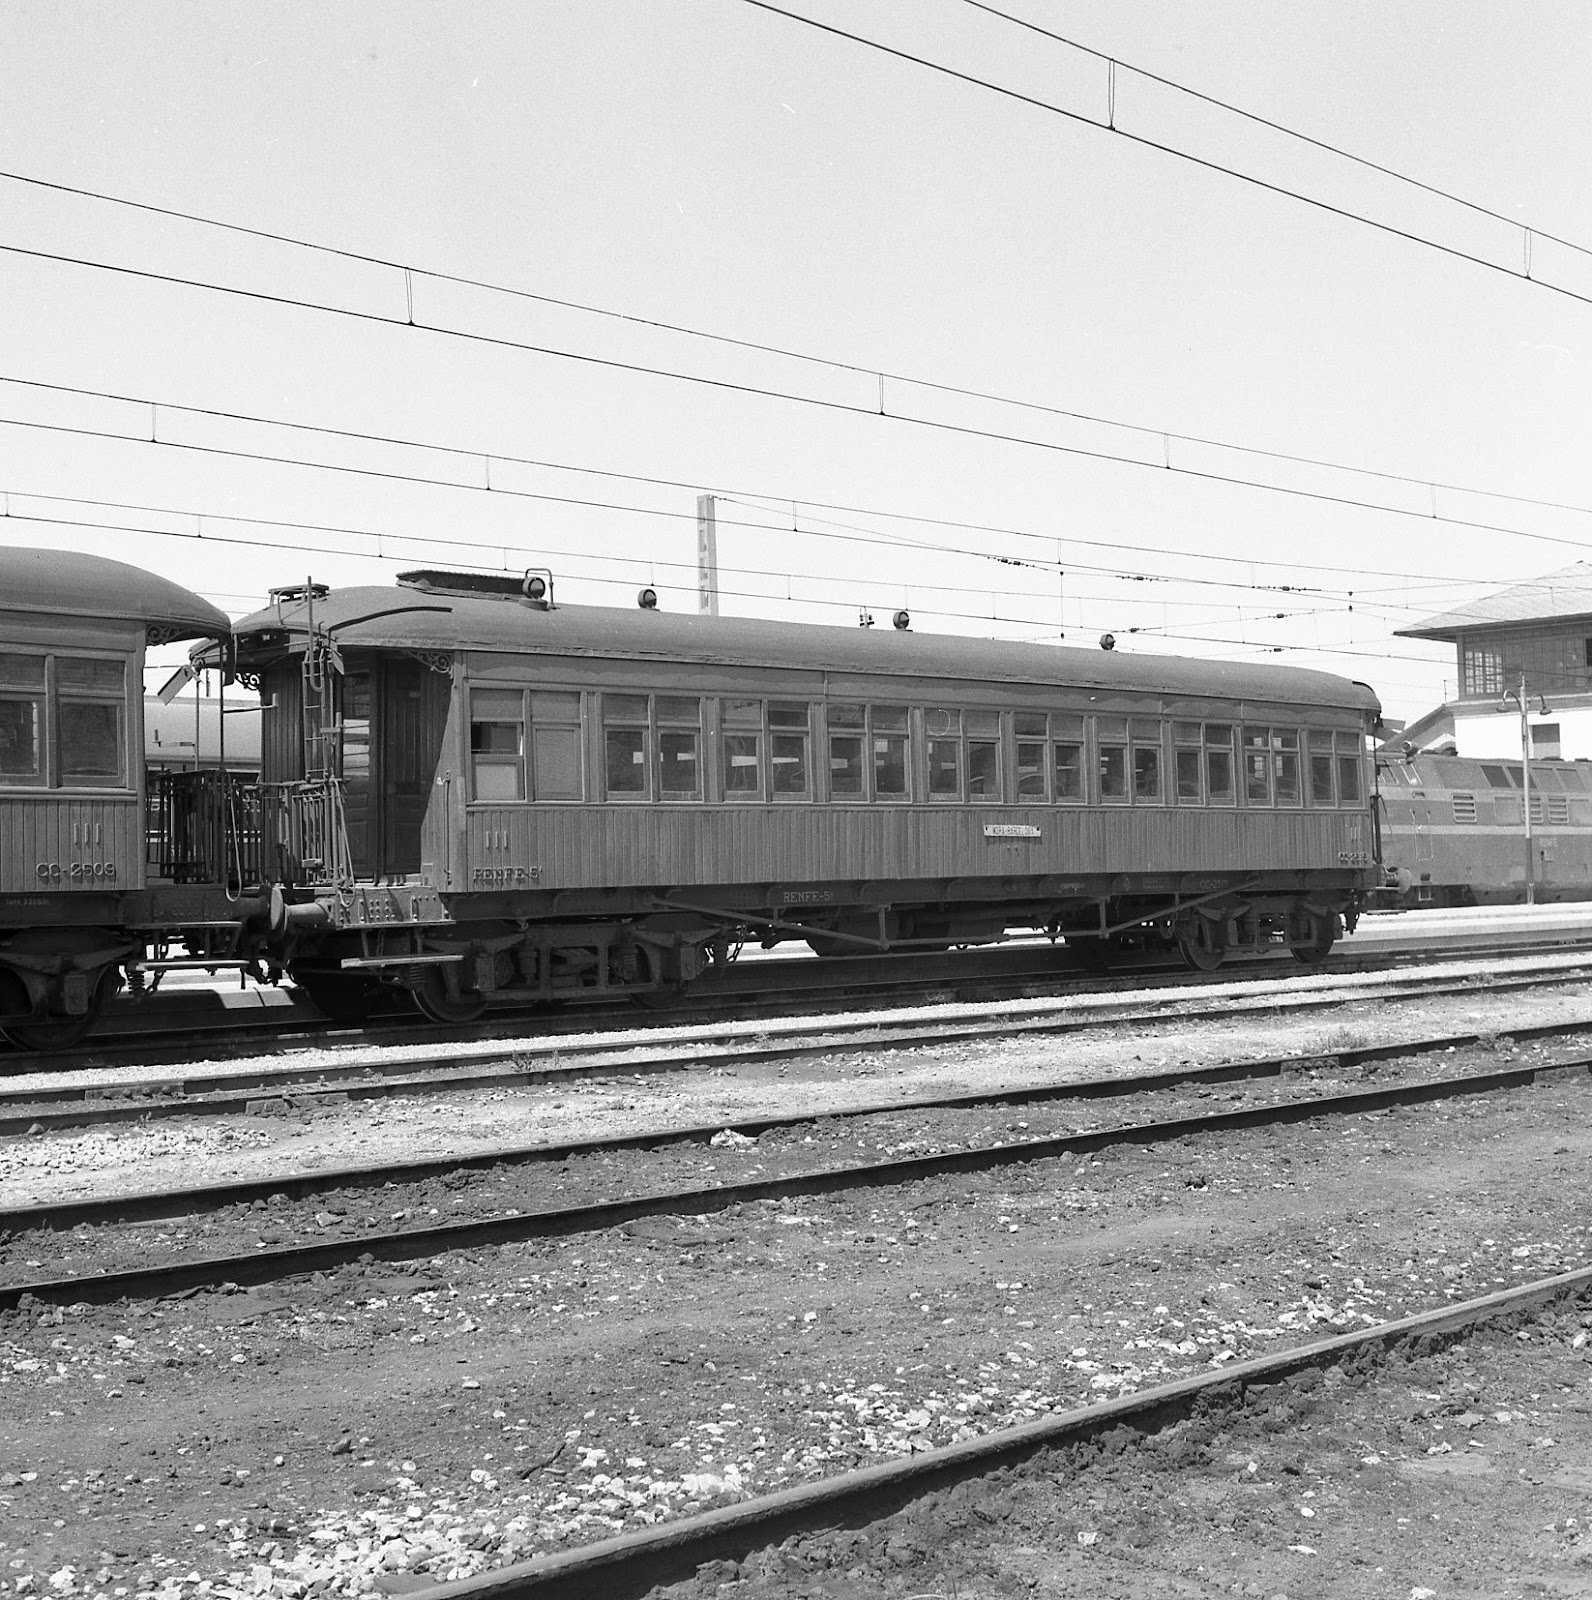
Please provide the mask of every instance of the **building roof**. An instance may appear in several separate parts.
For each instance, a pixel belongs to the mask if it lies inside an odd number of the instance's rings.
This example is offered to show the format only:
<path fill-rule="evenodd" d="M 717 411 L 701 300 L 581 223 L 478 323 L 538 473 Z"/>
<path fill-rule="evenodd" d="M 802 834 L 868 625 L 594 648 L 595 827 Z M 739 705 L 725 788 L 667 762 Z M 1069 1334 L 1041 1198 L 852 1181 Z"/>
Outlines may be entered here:
<path fill-rule="evenodd" d="M 1580 562 L 1560 570 L 1501 590 L 1463 607 L 1432 617 L 1416 625 L 1393 630 L 1397 636 L 1454 641 L 1463 632 L 1519 624 L 1592 618 L 1592 564 Z"/>
<path fill-rule="evenodd" d="M 887 627 L 863 629 L 629 609 L 565 606 L 541 610 L 512 595 L 402 586 L 334 589 L 306 599 L 288 598 L 236 623 L 240 662 L 262 662 L 303 647 L 311 603 L 317 628 L 326 627 L 337 646 L 434 652 L 477 651 L 798 670 L 846 675 L 1035 684 L 1123 692 L 1203 696 L 1379 711 L 1372 689 L 1333 674 L 1285 666 L 1214 661 L 900 631 Z"/>
<path fill-rule="evenodd" d="M 15 611 L 44 616 L 66 616 L 142 624 L 155 640 L 224 637 L 231 630 L 227 615 L 206 600 L 171 581 L 122 562 L 79 552 L 0 545 L 0 611 Z"/>

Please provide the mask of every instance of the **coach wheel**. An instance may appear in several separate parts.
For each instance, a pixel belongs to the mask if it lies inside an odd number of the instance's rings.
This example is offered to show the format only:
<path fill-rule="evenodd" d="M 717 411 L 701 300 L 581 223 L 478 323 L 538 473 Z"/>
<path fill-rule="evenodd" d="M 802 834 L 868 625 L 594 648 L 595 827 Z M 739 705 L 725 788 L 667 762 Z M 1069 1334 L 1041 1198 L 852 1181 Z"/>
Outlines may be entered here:
<path fill-rule="evenodd" d="M 347 1025 L 360 1025 L 368 1020 L 380 996 L 380 987 L 369 979 L 343 973 L 290 971 L 291 980 L 308 998 L 315 1007 L 333 1021 Z"/>
<path fill-rule="evenodd" d="M 120 977 L 115 968 L 104 968 L 97 978 L 86 1011 L 81 1015 L 55 1015 L 25 1023 L 7 1022 L 3 1032 L 18 1048 L 45 1053 L 71 1049 L 84 1038 L 120 985 Z"/>
<path fill-rule="evenodd" d="M 1306 965 L 1317 965 L 1325 960 L 1341 930 L 1342 923 L 1336 913 L 1325 917 L 1311 917 L 1313 937 L 1307 944 L 1291 946 L 1291 953 L 1296 960 Z"/>
<path fill-rule="evenodd" d="M 487 1009 L 486 999 L 478 994 L 449 995 L 441 967 L 430 967 L 419 988 L 414 991 L 414 999 L 421 1012 L 433 1021 L 446 1024 L 459 1024 L 472 1022 L 479 1019 Z"/>
<path fill-rule="evenodd" d="M 1193 970 L 1205 972 L 1212 971 L 1220 966 L 1225 956 L 1225 942 L 1222 928 L 1201 918 L 1192 926 L 1177 932 L 1176 941 L 1180 953 L 1186 965 Z"/>

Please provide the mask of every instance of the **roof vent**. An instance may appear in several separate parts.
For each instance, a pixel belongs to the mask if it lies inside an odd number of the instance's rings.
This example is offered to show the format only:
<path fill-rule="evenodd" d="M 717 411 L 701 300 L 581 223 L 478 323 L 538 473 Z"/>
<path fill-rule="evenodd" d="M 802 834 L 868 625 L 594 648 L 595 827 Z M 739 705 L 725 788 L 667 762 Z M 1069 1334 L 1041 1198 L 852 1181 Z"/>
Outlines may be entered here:
<path fill-rule="evenodd" d="M 554 608 L 553 591 L 553 576 L 551 570 L 546 568 L 528 568 L 520 585 L 524 603 L 535 609 L 548 611 Z"/>
<path fill-rule="evenodd" d="M 649 611 L 657 609 L 658 604 L 658 596 L 656 590 L 650 587 L 644 587 L 637 594 L 637 604 L 640 609 Z"/>

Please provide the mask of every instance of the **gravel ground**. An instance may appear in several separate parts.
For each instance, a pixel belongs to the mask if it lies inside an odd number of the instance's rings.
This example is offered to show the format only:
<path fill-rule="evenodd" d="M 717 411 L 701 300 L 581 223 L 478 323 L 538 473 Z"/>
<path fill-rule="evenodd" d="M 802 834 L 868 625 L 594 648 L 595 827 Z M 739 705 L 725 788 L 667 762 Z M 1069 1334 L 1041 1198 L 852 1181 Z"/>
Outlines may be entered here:
<path fill-rule="evenodd" d="M 1577 1180 L 1592 1147 L 1587 1086 L 1557 1078 L 1536 1090 L 1282 1131 L 1230 1134 L 822 1201 L 749 1206 L 706 1219 L 655 1219 L 594 1235 L 452 1255 L 409 1268 L 380 1265 L 254 1291 L 103 1308 L 28 1309 L 0 1321 L 0 1593 L 140 1595 L 396 1593 L 1196 1371 L 1583 1263 L 1589 1224 Z M 838 1097 L 1078 1074 L 1373 1041 L 1393 1029 L 1499 1032 L 1589 1004 L 1580 986 L 1556 993 L 1342 1009 L 1331 1016 L 1136 1030 L 1125 1060 L 1121 1036 L 1045 1041 L 1041 1060 L 999 1041 L 944 1058 L 854 1057 L 833 1085 L 813 1065 L 721 1075 L 723 1069 L 544 1096 L 522 1114 L 546 1138 L 654 1121 L 662 1110 L 691 1122 Z M 140 1182 L 468 1148 L 510 1136 L 519 1096 L 328 1111 L 302 1123 L 202 1123 L 8 1142 L 7 1185 L 20 1198 L 58 1181 L 75 1193 Z M 869 1593 L 936 1593 L 926 1569 L 892 1559 L 888 1570 L 861 1563 Z M 1453 1531 L 1455 1554 L 1505 1580 L 1485 1524 Z"/>
<path fill-rule="evenodd" d="M 1309 1372 L 1254 1393 L 1241 1409 L 1211 1412 L 1135 1447 L 1116 1439 L 1063 1451 L 930 1497 L 862 1531 L 793 1539 L 741 1562 L 716 1562 L 693 1581 L 659 1591 L 659 1600 L 864 1600 L 887 1594 L 984 1600 L 1015 1595 L 1137 1600 L 1144 1595 L 1268 1597 L 1272 1600 L 1572 1596 L 1592 1593 L 1592 1368 L 1589 1364 L 1588 1314 L 1561 1310 L 1512 1333 L 1487 1329 L 1430 1357 L 1385 1360 L 1369 1370 Z"/>

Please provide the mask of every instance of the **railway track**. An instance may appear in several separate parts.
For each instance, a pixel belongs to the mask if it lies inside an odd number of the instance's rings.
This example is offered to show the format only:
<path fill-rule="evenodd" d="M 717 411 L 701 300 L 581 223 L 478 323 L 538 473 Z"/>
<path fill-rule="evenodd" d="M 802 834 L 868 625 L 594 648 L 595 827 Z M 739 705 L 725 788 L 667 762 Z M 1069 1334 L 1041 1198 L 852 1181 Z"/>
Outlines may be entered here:
<path fill-rule="evenodd" d="M 871 1052 L 913 1049 L 1001 1037 L 1059 1035 L 1124 1022 L 1224 1020 L 1247 1011 L 1305 1012 L 1357 1001 L 1507 992 L 1592 976 L 1592 961 L 1570 966 L 1561 961 L 1478 979 L 1468 976 L 1438 982 L 1419 976 L 1362 987 L 1336 974 L 1315 992 L 1255 992 L 1250 984 L 1229 985 L 1213 997 L 1203 985 L 1190 1000 L 1185 992 L 1074 1002 L 1063 1009 L 1046 1006 L 996 1020 L 985 1013 L 942 1006 L 920 1024 L 874 1018 L 760 1025 L 752 1035 L 711 1041 L 678 1037 L 642 1042 L 633 1037 L 509 1043 L 500 1055 L 489 1047 L 447 1048 L 434 1053 L 373 1056 L 366 1052 L 346 1061 L 202 1073 L 172 1081 L 105 1071 L 71 1086 L 29 1084 L 0 1092 L 0 1136 L 195 1115 L 221 1116 L 330 1103 L 529 1087 L 614 1075 L 639 1076 L 827 1056 L 863 1048 Z M 1476 1035 L 1459 1033 L 1427 1048 L 1474 1042 Z M 1377 1046 L 1345 1053 L 1356 1061 L 1377 1059 Z M 1574 1031 L 1569 1023 L 1547 1031 Z"/>
<path fill-rule="evenodd" d="M 1258 958 L 1225 967 L 1218 976 L 1190 973 L 1172 958 L 1149 958 L 1110 977 L 1085 971 L 1066 949 L 1024 942 L 971 953 L 850 958 L 823 962 L 785 956 L 745 962 L 699 982 L 670 1013 L 684 1027 L 699 1027 L 801 1014 L 817 1007 L 836 1009 L 922 1003 L 926 994 L 971 1001 L 1089 993 L 1200 989 L 1269 977 L 1302 978 L 1305 971 L 1289 959 Z M 501 1013 L 470 1025 L 440 1028 L 399 1009 L 354 1029 L 332 1023 L 282 989 L 175 995 L 172 1004 L 119 1002 L 79 1049 L 46 1055 L 0 1045 L 0 1076 L 71 1072 L 103 1066 L 182 1064 L 201 1051 L 217 1060 L 367 1042 L 373 1035 L 389 1043 L 467 1044 L 497 1038 L 517 1042 L 556 1040 L 641 1016 L 629 1002 L 572 1003 L 547 1011 Z M 1339 946 L 1323 970 L 1336 975 L 1366 975 L 1430 961 L 1436 952 L 1451 958 L 1505 952 L 1514 958 L 1592 948 L 1592 931 L 1583 926 L 1421 933 L 1419 949 L 1397 948 L 1397 933 L 1374 924 L 1359 946 Z M 246 994 L 249 1004 L 230 1009 L 224 1002 Z"/>
<path fill-rule="evenodd" d="M 374 1228 L 326 1242 L 292 1244 L 212 1257 L 183 1256 L 165 1264 L 0 1284 L 0 1308 L 164 1296 L 236 1284 L 258 1285 L 305 1273 L 336 1271 L 357 1262 L 416 1260 L 456 1251 L 613 1228 L 642 1218 L 708 1214 L 743 1205 L 889 1187 L 950 1175 L 969 1176 L 1036 1161 L 1078 1156 L 1125 1144 L 1155 1144 L 1223 1132 L 1283 1126 L 1526 1087 L 1551 1076 L 1586 1075 L 1592 1056 L 1554 1064 L 1524 1065 L 1329 1094 L 1281 1098 L 1254 1105 L 869 1162 L 855 1162 L 735 1181 L 721 1180 L 585 1203 L 526 1210 L 505 1203 L 483 1218 L 424 1227 Z M 409 1164 L 274 1177 L 256 1182 L 0 1212 L 0 1229 L 12 1237 L 42 1228 L 84 1228 L 129 1218 L 264 1201 L 296 1187 L 301 1195 L 342 1187 L 388 1186 L 472 1167 L 506 1167 L 711 1138 L 707 1129 L 647 1132 L 612 1140 L 494 1152 L 469 1162 Z M 1144 1092 L 1202 1079 L 1198 1070 L 1089 1086 L 1096 1093 Z M 936 1108 L 1061 1098 L 1074 1090 L 943 1099 Z M 1204 1069 L 1204 1082 L 1232 1081 L 1244 1066 Z M 745 1125 L 763 1131 L 811 1120 L 797 1116 Z M 1250 1063 L 1254 1075 L 1278 1075 L 1283 1062 Z"/>
<path fill-rule="evenodd" d="M 661 1585 L 688 1579 L 711 1561 L 735 1561 L 794 1536 L 859 1528 L 963 1483 L 1030 1463 L 1043 1453 L 1097 1444 L 1110 1436 L 1116 1455 L 1197 1417 L 1208 1434 L 1288 1378 L 1338 1367 L 1360 1374 L 1398 1354 L 1415 1362 L 1488 1326 L 1511 1326 L 1561 1307 L 1582 1307 L 1592 1298 L 1592 1267 L 1519 1284 L 1513 1288 L 1223 1366 L 1216 1371 L 1148 1388 L 1136 1394 L 1050 1415 L 1042 1420 L 756 1498 L 431 1589 L 434 1600 L 637 1600 Z"/>

